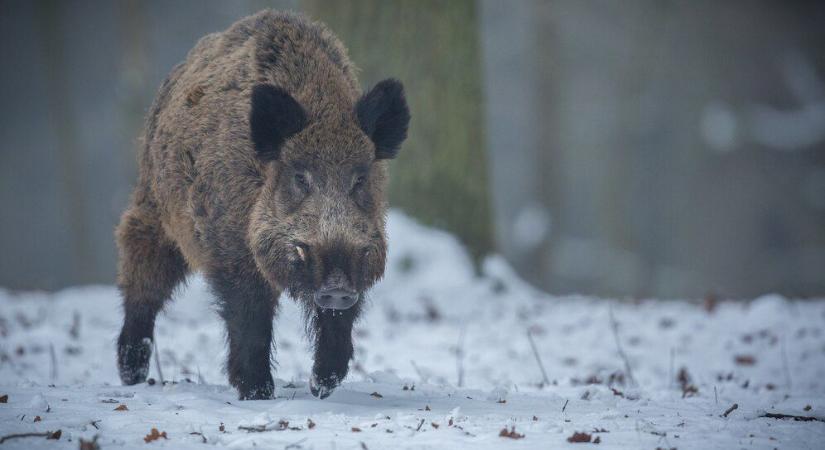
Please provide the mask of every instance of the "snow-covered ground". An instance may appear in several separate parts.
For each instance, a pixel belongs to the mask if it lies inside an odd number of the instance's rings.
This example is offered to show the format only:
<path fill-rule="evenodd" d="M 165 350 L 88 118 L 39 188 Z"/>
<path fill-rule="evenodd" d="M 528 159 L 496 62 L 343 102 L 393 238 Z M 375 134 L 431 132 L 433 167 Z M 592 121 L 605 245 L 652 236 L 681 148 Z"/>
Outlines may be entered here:
<path fill-rule="evenodd" d="M 486 259 L 480 276 L 474 273 L 466 253 L 450 235 L 420 226 L 399 212 L 392 212 L 389 224 L 391 248 L 386 279 L 371 292 L 370 308 L 356 328 L 356 354 L 349 377 L 331 397 L 320 401 L 309 394 L 306 383 L 311 363 L 297 307 L 284 298 L 277 322 L 277 400 L 239 402 L 221 370 L 225 355 L 223 330 L 203 281 L 195 276 L 157 322 L 156 337 L 164 383 L 120 387 L 115 366 L 115 340 L 122 319 L 115 287 L 81 287 L 54 293 L 19 293 L 0 290 L 0 403 L 0 435 L 62 431 L 58 440 L 38 436 L 7 439 L 0 448 L 75 448 L 96 436 L 100 449 L 157 446 L 179 449 L 219 446 L 234 448 L 317 449 L 474 448 L 578 448 L 582 446 L 644 449 L 823 448 L 825 437 L 825 301 L 794 301 L 770 295 L 747 302 L 720 302 L 716 305 L 682 301 L 630 301 L 548 296 L 523 283 L 499 257 Z M 528 329 L 548 376 L 546 384 L 528 337 Z M 587 433 L 590 444 L 567 442 L 577 432 Z M 814 418 L 807 421 L 769 417 L 767 413 Z M 145 443 L 153 427 L 167 436 Z M 150 376 L 161 379 L 154 361 Z"/>

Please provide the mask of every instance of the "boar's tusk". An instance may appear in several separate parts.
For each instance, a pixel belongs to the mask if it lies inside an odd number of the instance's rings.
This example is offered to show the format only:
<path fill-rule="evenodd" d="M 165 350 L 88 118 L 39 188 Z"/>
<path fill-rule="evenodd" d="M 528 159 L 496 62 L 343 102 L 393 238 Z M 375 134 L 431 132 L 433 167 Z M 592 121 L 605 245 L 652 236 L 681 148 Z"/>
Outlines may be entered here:
<path fill-rule="evenodd" d="M 306 257 L 304 249 L 300 246 L 298 246 L 296 245 L 295 247 L 300 259 L 304 262 L 306 261 Z"/>

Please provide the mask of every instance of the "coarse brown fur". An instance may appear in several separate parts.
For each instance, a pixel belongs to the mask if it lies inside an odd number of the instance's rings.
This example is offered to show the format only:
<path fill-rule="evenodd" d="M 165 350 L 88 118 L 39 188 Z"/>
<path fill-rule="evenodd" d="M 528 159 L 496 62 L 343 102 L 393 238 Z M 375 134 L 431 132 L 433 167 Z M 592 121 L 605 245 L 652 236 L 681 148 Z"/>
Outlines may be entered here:
<path fill-rule="evenodd" d="M 400 82 L 385 80 L 363 96 L 342 43 L 324 26 L 296 14 L 265 11 L 238 21 L 224 32 L 205 36 L 164 81 L 148 114 L 143 144 L 139 157 L 139 178 L 132 200 L 116 232 L 120 258 L 118 283 L 124 299 L 124 326 L 118 342 L 118 363 L 123 383 L 132 384 L 146 380 L 155 316 L 190 271 L 202 271 L 214 292 L 227 327 L 229 379 L 243 398 L 267 398 L 273 395 L 270 361 L 272 321 L 280 293 L 287 289 L 303 306 L 316 353 L 311 386 L 314 395 L 327 396 L 346 374 L 352 354 L 351 329 L 363 302 L 335 314 L 312 303 L 319 290 L 330 286 L 356 292 L 359 297 L 382 276 L 385 262 L 386 159 L 394 157 L 406 135 L 409 116 Z"/>

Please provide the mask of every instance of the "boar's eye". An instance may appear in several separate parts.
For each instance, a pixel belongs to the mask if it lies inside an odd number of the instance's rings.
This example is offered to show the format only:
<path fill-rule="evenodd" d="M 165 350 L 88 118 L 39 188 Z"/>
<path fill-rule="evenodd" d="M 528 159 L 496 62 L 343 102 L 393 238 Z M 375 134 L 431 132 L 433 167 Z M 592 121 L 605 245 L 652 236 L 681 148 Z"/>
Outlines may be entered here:
<path fill-rule="evenodd" d="M 364 185 L 366 181 L 366 177 L 364 175 L 360 175 L 355 178 L 352 189 L 354 191 L 361 189 Z"/>
<path fill-rule="evenodd" d="M 308 190 L 309 188 L 309 183 L 305 175 L 306 174 L 304 174 L 300 172 L 296 172 L 294 176 L 294 181 L 296 185 L 297 186 L 303 190 Z"/>

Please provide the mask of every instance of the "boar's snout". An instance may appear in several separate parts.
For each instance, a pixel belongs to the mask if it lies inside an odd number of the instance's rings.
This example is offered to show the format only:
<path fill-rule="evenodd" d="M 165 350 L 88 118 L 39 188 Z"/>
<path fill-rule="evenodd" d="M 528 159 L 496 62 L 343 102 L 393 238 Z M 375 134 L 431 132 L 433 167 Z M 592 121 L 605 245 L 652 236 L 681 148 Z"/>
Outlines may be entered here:
<path fill-rule="evenodd" d="M 358 300 L 357 292 L 340 289 L 331 289 L 329 290 L 322 290 L 315 294 L 314 301 L 318 307 L 339 310 L 345 310 L 351 308 Z"/>
<path fill-rule="evenodd" d="M 359 298 L 358 294 L 351 286 L 343 272 L 340 270 L 335 270 L 326 278 L 319 289 L 314 296 L 314 301 L 318 307 L 339 310 L 345 310 L 350 308 L 356 304 Z"/>

